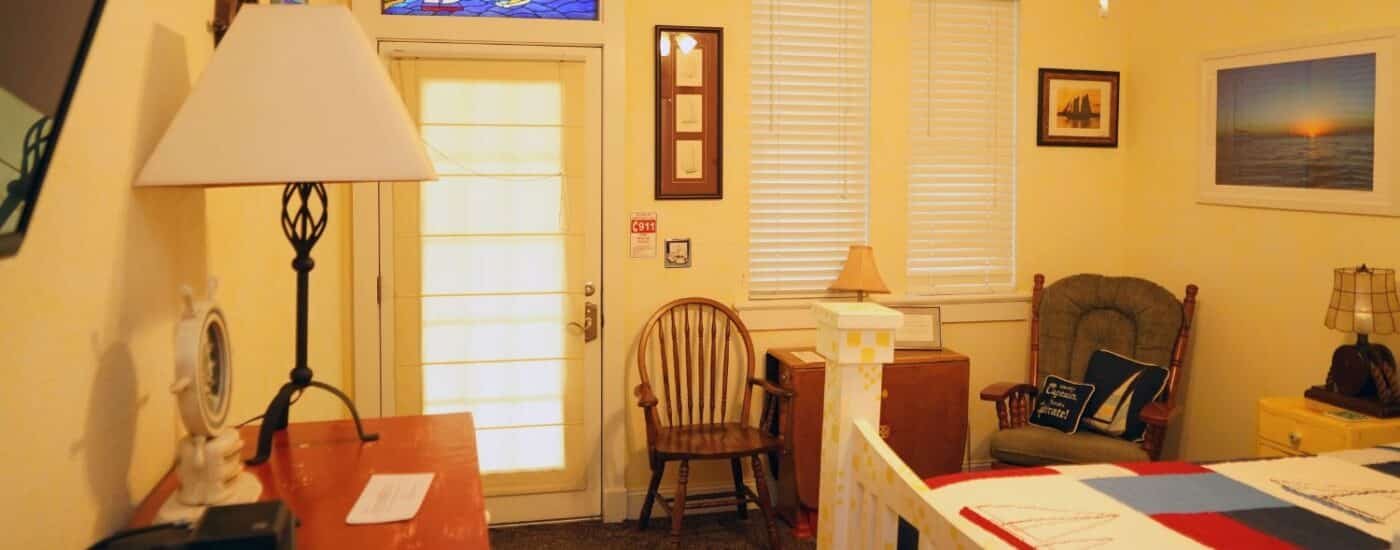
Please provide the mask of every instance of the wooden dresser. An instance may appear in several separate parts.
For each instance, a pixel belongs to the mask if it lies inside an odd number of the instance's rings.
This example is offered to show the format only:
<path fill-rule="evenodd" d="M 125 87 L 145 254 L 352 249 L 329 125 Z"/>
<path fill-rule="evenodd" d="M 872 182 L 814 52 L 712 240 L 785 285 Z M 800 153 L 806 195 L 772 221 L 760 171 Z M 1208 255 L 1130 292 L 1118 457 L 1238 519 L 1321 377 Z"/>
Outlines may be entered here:
<path fill-rule="evenodd" d="M 940 351 L 896 350 L 894 363 L 884 365 L 880 433 L 907 464 L 922 478 L 961 471 L 967 431 L 969 384 L 969 358 L 946 348 Z M 782 414 L 794 414 L 790 443 L 791 453 L 780 459 L 778 470 L 779 513 L 794 526 L 795 535 L 805 538 L 814 534 L 820 474 L 820 435 L 823 418 L 825 363 L 817 356 L 806 362 L 796 352 L 814 352 L 812 347 L 769 349 L 767 378 L 795 391 L 791 410 Z"/>

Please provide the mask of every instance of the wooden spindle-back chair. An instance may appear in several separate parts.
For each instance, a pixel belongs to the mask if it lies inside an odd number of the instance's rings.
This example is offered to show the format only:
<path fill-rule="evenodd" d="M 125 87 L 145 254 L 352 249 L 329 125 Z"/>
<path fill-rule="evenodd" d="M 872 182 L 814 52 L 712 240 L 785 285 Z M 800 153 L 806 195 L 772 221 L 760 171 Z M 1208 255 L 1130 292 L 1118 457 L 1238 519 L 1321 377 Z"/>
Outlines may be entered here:
<path fill-rule="evenodd" d="M 774 420 L 775 400 L 789 400 L 793 394 L 755 376 L 756 359 L 752 339 L 736 312 L 714 300 L 699 297 L 678 299 L 661 307 L 645 324 L 638 347 L 637 363 L 641 381 L 634 391 L 645 414 L 647 441 L 652 475 L 639 521 L 640 528 L 646 529 L 655 502 L 670 514 L 672 535 L 679 538 L 685 509 L 733 504 L 741 518 L 746 516 L 747 502 L 756 502 L 763 515 L 772 548 L 780 547 L 766 479 L 760 457 L 770 452 L 784 452 L 786 425 L 775 436 L 765 430 Z M 686 495 L 690 460 L 729 459 L 735 488 L 732 493 Z M 658 498 L 658 488 L 667 462 L 680 461 L 678 483 L 674 499 Z M 751 399 L 754 388 L 765 392 L 760 422 L 751 424 Z M 743 484 L 742 458 L 750 458 L 757 495 Z M 660 381 L 659 394 L 652 385 L 654 374 Z M 777 409 L 787 411 L 791 408 L 785 404 Z"/>

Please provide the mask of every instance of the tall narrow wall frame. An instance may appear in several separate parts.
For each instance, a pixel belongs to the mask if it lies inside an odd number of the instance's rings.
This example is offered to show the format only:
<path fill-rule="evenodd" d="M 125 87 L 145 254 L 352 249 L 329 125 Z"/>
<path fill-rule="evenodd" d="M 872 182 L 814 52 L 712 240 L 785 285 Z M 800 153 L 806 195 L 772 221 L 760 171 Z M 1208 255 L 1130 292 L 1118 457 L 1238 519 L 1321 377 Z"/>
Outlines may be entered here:
<path fill-rule="evenodd" d="M 655 112 L 656 118 L 655 199 L 722 199 L 723 75 L 723 29 L 712 27 L 659 26 L 655 26 Z"/>

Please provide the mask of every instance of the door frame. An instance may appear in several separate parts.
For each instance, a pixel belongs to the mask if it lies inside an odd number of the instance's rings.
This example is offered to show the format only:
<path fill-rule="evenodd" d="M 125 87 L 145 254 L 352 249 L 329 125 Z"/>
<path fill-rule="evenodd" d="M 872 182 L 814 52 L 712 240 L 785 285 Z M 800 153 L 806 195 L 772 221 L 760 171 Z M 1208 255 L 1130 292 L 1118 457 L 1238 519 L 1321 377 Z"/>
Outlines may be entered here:
<path fill-rule="evenodd" d="M 489 56 L 507 59 L 558 58 L 559 51 L 582 47 L 601 49 L 601 168 L 601 280 L 597 282 L 600 311 L 601 378 L 600 509 L 603 521 L 618 522 L 627 517 L 626 465 L 627 455 L 626 344 L 619 325 L 609 328 L 609 314 L 622 318 L 623 258 L 616 244 L 626 240 L 624 208 L 624 116 L 626 105 L 621 39 L 616 47 L 586 46 L 551 47 L 546 45 L 467 42 L 380 40 L 377 45 L 386 64 L 396 56 L 411 55 L 450 57 L 469 50 L 474 56 Z M 363 415 L 376 418 L 394 410 L 392 361 L 384 359 L 391 351 L 381 340 L 380 269 L 383 254 L 380 242 L 380 191 L 376 185 L 353 186 L 351 204 L 354 222 L 352 226 L 352 320 L 354 335 L 354 395 Z"/>

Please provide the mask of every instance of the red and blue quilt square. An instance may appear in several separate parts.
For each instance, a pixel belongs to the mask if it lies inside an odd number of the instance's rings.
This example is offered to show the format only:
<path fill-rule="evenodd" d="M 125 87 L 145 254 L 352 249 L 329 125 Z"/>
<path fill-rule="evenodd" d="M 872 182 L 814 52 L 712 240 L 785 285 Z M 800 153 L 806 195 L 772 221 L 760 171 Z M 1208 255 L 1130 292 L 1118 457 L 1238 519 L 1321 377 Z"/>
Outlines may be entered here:
<path fill-rule="evenodd" d="M 1296 548 L 1344 548 L 1355 549 L 1388 548 L 1389 543 L 1350 526 L 1291 504 L 1250 486 L 1217 473 L 1187 473 L 1106 478 L 1081 480 L 1087 485 L 1152 518 L 1180 533 L 1210 547 L 1277 549 Z"/>

